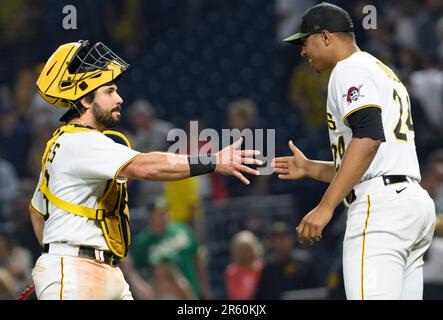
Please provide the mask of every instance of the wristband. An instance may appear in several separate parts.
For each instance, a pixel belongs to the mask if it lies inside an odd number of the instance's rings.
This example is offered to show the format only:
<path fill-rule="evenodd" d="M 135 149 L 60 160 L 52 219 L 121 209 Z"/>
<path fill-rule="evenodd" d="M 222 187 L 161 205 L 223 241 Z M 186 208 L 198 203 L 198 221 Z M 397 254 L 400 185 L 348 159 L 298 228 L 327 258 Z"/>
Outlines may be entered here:
<path fill-rule="evenodd" d="M 205 174 L 214 172 L 216 167 L 216 156 L 212 154 L 210 155 L 188 156 L 188 160 L 190 168 L 190 175 L 191 177 Z"/>

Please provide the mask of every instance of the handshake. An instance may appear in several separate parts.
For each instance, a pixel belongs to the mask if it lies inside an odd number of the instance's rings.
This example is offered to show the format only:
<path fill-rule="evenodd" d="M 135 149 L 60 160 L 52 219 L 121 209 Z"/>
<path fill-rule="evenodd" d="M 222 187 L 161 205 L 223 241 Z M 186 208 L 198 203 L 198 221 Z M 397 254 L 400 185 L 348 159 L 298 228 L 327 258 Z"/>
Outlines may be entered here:
<path fill-rule="evenodd" d="M 243 138 L 237 139 L 237 141 L 214 154 L 216 162 L 215 172 L 224 175 L 231 175 L 236 177 L 248 186 L 251 182 L 242 173 L 246 173 L 258 176 L 261 172 L 245 165 L 247 164 L 261 166 L 265 163 L 261 160 L 255 159 L 255 156 L 261 155 L 259 150 L 239 150 L 239 149 L 243 142 Z M 278 178 L 284 180 L 295 180 L 303 178 L 307 176 L 308 160 L 298 148 L 290 140 L 289 147 L 293 154 L 293 156 L 289 156 L 273 158 L 271 164 L 272 171 L 278 174 Z"/>
<path fill-rule="evenodd" d="M 335 175 L 335 167 L 334 163 L 309 160 L 290 140 L 289 143 L 289 148 L 292 152 L 292 156 L 287 156 L 272 158 L 271 167 L 274 173 L 278 174 L 278 178 L 284 180 L 296 180 L 310 177 L 325 182 L 331 182 Z M 263 165 L 263 161 L 253 158 L 261 153 L 256 150 L 238 150 L 243 142 L 243 138 L 241 138 L 231 145 L 214 154 L 217 160 L 215 172 L 225 175 L 231 175 L 236 177 L 249 186 L 250 182 L 242 173 L 247 173 L 260 176 L 260 172 L 245 165 L 246 164 L 259 165 Z M 322 231 L 332 217 L 335 206 L 322 205 L 323 201 L 304 217 L 296 229 L 298 239 L 301 244 L 307 244 L 311 245 L 318 241 L 322 238 Z"/>

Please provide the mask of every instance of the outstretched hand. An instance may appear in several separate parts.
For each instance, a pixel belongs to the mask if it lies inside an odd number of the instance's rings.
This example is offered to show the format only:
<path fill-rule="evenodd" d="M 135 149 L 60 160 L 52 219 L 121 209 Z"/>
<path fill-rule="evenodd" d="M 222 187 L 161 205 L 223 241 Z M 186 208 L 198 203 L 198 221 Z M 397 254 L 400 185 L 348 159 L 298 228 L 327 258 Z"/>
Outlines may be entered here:
<path fill-rule="evenodd" d="M 289 143 L 289 147 L 293 154 L 292 156 L 278 157 L 273 159 L 271 165 L 274 168 L 273 171 L 278 174 L 278 178 L 284 180 L 297 180 L 306 177 L 306 165 L 308 160 L 304 154 L 295 146 L 291 140 Z"/>
<path fill-rule="evenodd" d="M 215 154 L 217 159 L 217 163 L 216 167 L 215 172 L 225 175 L 231 175 L 236 177 L 244 183 L 248 185 L 251 183 L 242 173 L 248 173 L 254 175 L 259 175 L 260 172 L 245 165 L 246 164 L 258 165 L 262 165 L 264 163 L 260 160 L 253 158 L 261 153 L 257 150 L 238 150 L 243 142 L 243 138 L 240 139 Z"/>

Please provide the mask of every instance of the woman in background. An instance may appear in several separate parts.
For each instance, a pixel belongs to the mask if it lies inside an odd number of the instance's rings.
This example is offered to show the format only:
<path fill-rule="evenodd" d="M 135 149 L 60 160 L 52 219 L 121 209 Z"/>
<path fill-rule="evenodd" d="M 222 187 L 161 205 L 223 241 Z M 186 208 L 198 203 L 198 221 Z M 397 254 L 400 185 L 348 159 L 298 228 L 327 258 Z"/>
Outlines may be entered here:
<path fill-rule="evenodd" d="M 255 235 L 249 231 L 241 231 L 236 234 L 233 239 L 231 245 L 231 249 L 232 263 L 228 265 L 225 271 L 225 278 L 227 289 L 227 297 L 231 300 L 249 300 L 253 299 L 260 277 L 263 266 L 262 255 L 263 250 L 261 244 Z"/>

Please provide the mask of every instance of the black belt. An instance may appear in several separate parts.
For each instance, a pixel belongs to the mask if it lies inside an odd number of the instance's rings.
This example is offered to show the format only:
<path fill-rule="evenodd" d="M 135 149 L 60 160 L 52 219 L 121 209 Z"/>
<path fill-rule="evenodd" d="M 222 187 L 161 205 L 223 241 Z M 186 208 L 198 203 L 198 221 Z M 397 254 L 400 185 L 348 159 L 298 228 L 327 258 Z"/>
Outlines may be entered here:
<path fill-rule="evenodd" d="M 382 178 L 385 186 L 391 185 L 393 184 L 405 182 L 409 182 L 408 177 L 405 175 L 383 175 Z M 348 204 L 350 204 L 356 200 L 356 197 L 354 189 L 346 196 L 346 200 Z"/>
<path fill-rule="evenodd" d="M 405 182 L 409 182 L 407 176 L 403 175 L 383 175 L 382 178 L 385 185 L 385 186 L 397 183 Z"/>
<path fill-rule="evenodd" d="M 101 250 L 98 250 L 91 247 L 81 246 L 79 246 L 79 251 L 78 255 L 79 257 L 83 257 L 91 259 L 108 264 L 111 266 L 116 266 L 120 260 L 117 256 L 110 252 Z M 43 248 L 43 253 L 48 253 L 50 244 L 45 244 Z M 102 257 L 98 258 L 96 256 L 96 250 L 100 252 L 102 254 L 103 258 L 102 260 Z"/>

